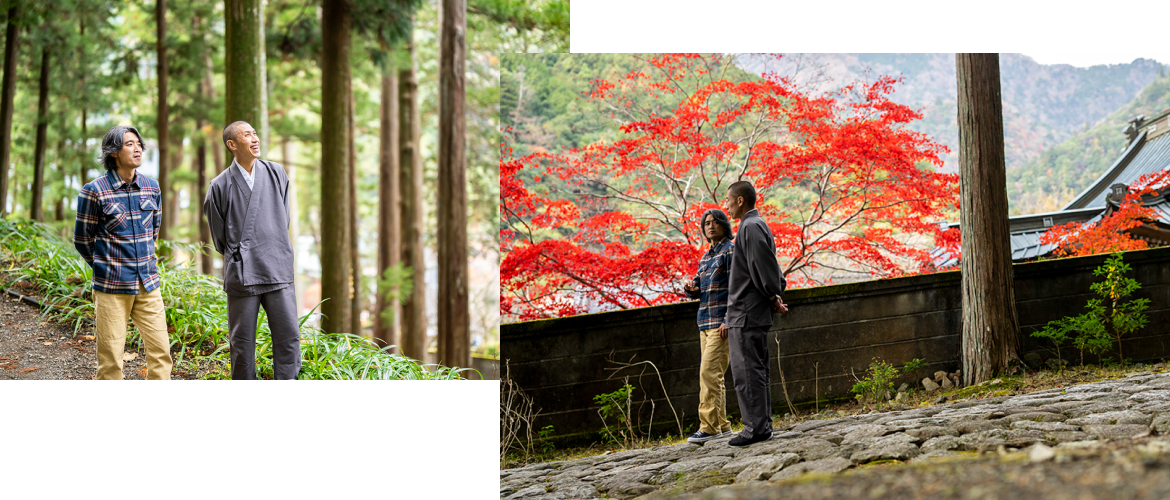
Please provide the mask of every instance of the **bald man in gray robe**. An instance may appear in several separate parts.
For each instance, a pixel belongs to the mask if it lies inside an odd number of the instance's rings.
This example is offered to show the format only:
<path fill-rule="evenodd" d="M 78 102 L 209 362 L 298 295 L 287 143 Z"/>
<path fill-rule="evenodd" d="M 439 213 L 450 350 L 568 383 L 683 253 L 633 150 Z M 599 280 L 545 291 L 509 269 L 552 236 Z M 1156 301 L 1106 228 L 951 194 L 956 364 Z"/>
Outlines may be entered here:
<path fill-rule="evenodd" d="M 259 159 L 259 139 L 254 129 L 247 122 L 237 121 L 224 128 L 224 143 L 235 156 L 231 166 L 211 181 L 204 204 L 204 210 L 216 249 L 224 256 L 223 279 L 228 311 L 232 380 L 256 380 L 255 343 L 259 307 L 264 307 L 273 341 L 274 379 L 296 379 L 301 367 L 299 325 L 296 310 L 293 252 L 288 233 L 291 217 L 288 196 L 289 183 L 286 172 L 280 164 Z"/>

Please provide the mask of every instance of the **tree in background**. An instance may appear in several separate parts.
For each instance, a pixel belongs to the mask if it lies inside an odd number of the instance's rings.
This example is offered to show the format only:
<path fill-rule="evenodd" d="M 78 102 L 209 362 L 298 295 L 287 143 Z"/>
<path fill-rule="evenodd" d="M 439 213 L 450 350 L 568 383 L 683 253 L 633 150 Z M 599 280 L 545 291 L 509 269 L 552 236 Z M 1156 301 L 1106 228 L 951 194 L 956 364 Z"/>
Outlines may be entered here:
<path fill-rule="evenodd" d="M 981 383 L 1007 371 L 1009 360 L 1018 359 L 1019 329 L 1013 285 L 1004 156 L 1002 103 L 998 54 L 956 54 L 961 209 L 960 214 L 962 257 L 960 262 L 962 284 L 962 376 L 965 387 Z"/>
<path fill-rule="evenodd" d="M 350 38 L 352 26 L 352 2 L 341 0 L 324 0 L 322 10 L 321 33 L 322 38 L 321 151 L 321 251 L 323 314 L 322 326 L 326 331 L 335 332 L 349 331 L 351 327 L 351 282 L 352 264 L 347 231 L 350 169 L 349 160 L 348 116 L 350 67 Z"/>
<path fill-rule="evenodd" d="M 0 83 L 0 216 L 7 212 L 8 185 L 8 174 L 10 161 L 12 120 L 18 59 L 18 50 L 20 30 L 20 2 L 8 0 L 7 5 L 5 45 L 2 83 Z"/>
<path fill-rule="evenodd" d="M 468 307 L 467 224 L 465 106 L 465 28 L 466 0 L 441 0 L 440 29 L 439 128 L 438 185 L 438 247 L 439 269 L 438 292 L 438 362 L 448 366 L 468 366 L 470 362 L 470 321 Z"/>
<path fill-rule="evenodd" d="M 553 52 L 569 52 L 570 11 L 569 2 L 565 0 L 473 0 L 467 7 L 468 12 L 481 16 L 488 20 L 508 26 L 517 34 L 519 45 L 517 52 L 526 53 L 535 45 L 547 47 L 551 47 Z"/>
<path fill-rule="evenodd" d="M 1158 218 L 1158 213 L 1152 208 L 1145 206 L 1142 198 L 1160 196 L 1162 190 L 1170 185 L 1170 170 L 1163 170 L 1144 175 L 1129 185 L 1128 190 L 1116 209 L 1110 210 L 1095 222 L 1075 222 L 1050 227 L 1040 238 L 1040 243 L 1045 245 L 1052 244 L 1058 245 L 1054 252 L 1055 256 L 1082 256 L 1142 249 L 1148 248 L 1147 242 L 1132 235 L 1128 231 Z"/>
<path fill-rule="evenodd" d="M 169 239 L 169 231 L 171 216 L 169 203 L 173 197 L 168 177 L 168 171 L 171 167 L 168 155 L 170 151 L 169 122 L 169 112 L 167 104 L 167 88 L 168 74 L 166 28 L 166 0 L 156 0 L 155 12 L 156 22 L 157 86 L 157 105 L 156 130 L 158 141 L 158 180 L 160 188 L 160 208 L 163 212 L 159 232 L 159 239 Z"/>
<path fill-rule="evenodd" d="M 424 179 L 420 141 L 421 129 L 416 56 L 416 43 L 412 37 L 407 40 L 403 51 L 408 59 L 399 70 L 398 79 L 399 182 L 401 207 L 400 220 L 400 261 L 409 271 L 412 288 L 409 293 L 402 293 L 400 304 L 401 311 L 400 332 L 397 339 L 400 353 L 419 360 L 426 353 L 426 337 L 427 323 L 424 278 L 425 268 L 424 255 Z"/>
<path fill-rule="evenodd" d="M 776 237 L 777 252 L 790 285 L 820 284 L 816 269 L 851 269 L 868 276 L 890 277 L 931 267 L 928 250 L 908 244 L 911 234 L 938 240 L 943 232 L 935 222 L 954 206 L 958 176 L 934 172 L 946 147 L 904 126 L 922 115 L 887 99 L 898 80 L 884 76 L 869 84 L 856 82 L 824 94 L 807 94 L 788 77 L 769 73 L 760 79 L 737 69 L 732 58 L 718 55 L 668 54 L 644 58 L 638 66 L 618 79 L 594 78 L 585 103 L 620 130 L 619 138 L 594 142 L 559 153 L 537 152 L 513 160 L 506 140 L 500 160 L 502 229 L 501 310 L 523 319 L 579 314 L 588 310 L 590 301 L 620 308 L 686 301 L 677 280 L 692 275 L 704 243 L 696 221 L 703 211 L 720 205 L 731 182 L 751 179 L 763 201 L 757 205 Z"/>

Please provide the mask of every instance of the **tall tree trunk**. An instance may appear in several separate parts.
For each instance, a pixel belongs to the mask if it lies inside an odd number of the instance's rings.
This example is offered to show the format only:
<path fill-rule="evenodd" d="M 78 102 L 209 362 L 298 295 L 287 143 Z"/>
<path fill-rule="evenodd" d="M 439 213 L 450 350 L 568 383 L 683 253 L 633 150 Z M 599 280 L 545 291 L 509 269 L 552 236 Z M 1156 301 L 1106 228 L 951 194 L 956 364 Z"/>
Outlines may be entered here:
<path fill-rule="evenodd" d="M 201 272 L 206 275 L 212 275 L 214 269 L 210 246 L 210 232 L 205 213 L 203 211 L 203 202 L 206 197 L 206 192 L 209 181 L 206 174 L 206 152 L 207 134 L 203 132 L 205 122 L 201 119 L 197 124 L 199 131 L 199 143 L 197 148 L 194 167 L 197 171 L 197 188 L 198 198 L 192 202 L 199 207 L 195 210 L 199 215 L 200 239 L 200 252 Z"/>
<path fill-rule="evenodd" d="M 1014 296 L 1009 234 L 999 62 L 998 54 L 956 54 L 961 202 L 960 209 L 962 305 L 962 376 L 965 385 L 978 384 L 1006 371 L 1009 361 L 1018 357 L 1019 329 Z"/>
<path fill-rule="evenodd" d="M 82 103 L 81 116 L 81 133 L 79 171 L 79 187 L 88 183 L 88 171 L 92 161 L 88 158 L 87 137 L 87 110 Z M 79 72 L 81 86 L 85 91 L 88 98 L 88 90 L 85 85 L 85 78 L 87 71 L 87 63 L 84 52 L 84 44 L 78 44 L 79 61 L 82 66 Z M 82 39 L 85 39 L 85 30 L 84 15 L 79 19 L 79 28 Z"/>
<path fill-rule="evenodd" d="M 206 103 L 206 107 L 209 108 L 213 106 L 216 99 L 216 93 L 214 83 L 214 70 L 210 54 L 204 52 L 203 56 L 206 72 L 204 80 L 204 84 Z M 215 175 L 218 176 L 226 167 L 231 161 L 230 154 L 225 155 L 222 149 L 222 141 L 214 136 L 210 141 L 212 146 L 212 161 L 215 167 Z M 228 122 L 218 123 L 213 119 L 211 119 L 213 132 L 221 132 L 226 126 Z M 212 135 L 222 137 L 217 134 Z"/>
<path fill-rule="evenodd" d="M 43 221 L 44 168 L 48 113 L 49 70 L 50 56 L 48 48 L 43 48 L 40 74 L 36 139 L 34 154 L 34 175 L 32 189 L 31 210 L 30 217 L 39 222 Z"/>
<path fill-rule="evenodd" d="M 20 2 L 16 2 L 8 9 L 4 58 L 3 79 L 0 85 L 0 216 L 7 214 L 8 184 L 8 177 L 10 162 L 12 119 L 16 78 L 19 36 L 20 29 L 18 25 Z"/>
<path fill-rule="evenodd" d="M 326 300 L 321 309 L 324 316 L 321 327 L 328 333 L 343 332 L 351 328 L 350 280 L 352 263 L 346 236 L 349 177 L 351 173 L 348 162 L 348 96 L 351 20 L 351 2 L 344 0 L 324 0 L 322 8 L 322 40 L 321 143 L 321 243 L 320 250 L 322 274 L 321 282 L 322 298 Z"/>
<path fill-rule="evenodd" d="M 182 121 L 176 121 L 173 125 L 175 134 L 171 134 L 170 157 L 168 161 L 168 167 L 171 172 L 176 172 L 181 168 L 184 159 L 183 140 L 186 132 L 182 128 Z M 172 228 L 176 227 L 179 220 L 179 212 L 178 195 L 179 189 L 173 181 L 167 192 L 164 201 L 164 209 L 162 215 L 166 224 Z M 171 239 L 177 239 L 178 235 L 172 234 Z"/>
<path fill-rule="evenodd" d="M 348 178 L 349 184 L 348 193 L 349 197 L 348 206 L 348 233 L 350 245 L 349 249 L 352 263 L 351 296 L 351 334 L 362 335 L 361 318 L 362 286 L 358 223 L 360 215 L 358 211 L 356 194 L 357 188 L 356 180 L 358 168 L 356 156 L 355 136 L 355 120 L 354 99 L 351 82 L 347 91 L 349 117 L 348 124 L 349 130 L 347 136 L 349 144 L 349 162 L 350 170 Z"/>
<path fill-rule="evenodd" d="M 416 360 L 424 360 L 426 349 L 427 330 L 425 268 L 423 238 L 424 212 L 423 205 L 423 171 L 420 150 L 421 120 L 418 102 L 415 54 L 415 44 L 411 40 L 405 47 L 409 55 L 409 65 L 399 71 L 399 126 L 400 168 L 399 183 L 402 205 L 400 237 L 401 241 L 401 262 L 410 267 L 413 287 L 410 295 L 402 297 L 401 304 L 402 313 L 398 341 L 399 353 Z"/>
<path fill-rule="evenodd" d="M 381 83 L 380 148 L 378 230 L 378 272 L 375 283 L 383 279 L 386 270 L 398 264 L 401 251 L 400 245 L 401 207 L 399 196 L 399 179 L 398 80 L 395 68 L 388 68 L 383 74 Z M 398 337 L 396 326 L 401 318 L 397 310 L 398 300 L 387 300 L 384 292 L 379 290 L 375 301 L 373 337 L 381 341 L 382 346 L 397 345 Z M 382 317 L 382 312 L 390 308 L 394 317 L 388 321 Z"/>
<path fill-rule="evenodd" d="M 169 239 L 169 199 L 171 195 L 168 175 L 170 168 L 168 155 L 170 144 L 168 132 L 169 118 L 169 111 L 167 101 L 167 91 L 168 69 L 166 46 L 166 0 L 157 0 L 156 7 L 156 28 L 157 34 L 156 49 L 158 61 L 157 71 L 158 89 L 157 119 L 158 139 L 158 154 L 159 184 L 161 193 L 160 198 L 163 212 L 159 235 L 160 239 Z"/>
<path fill-rule="evenodd" d="M 66 140 L 64 132 L 66 129 L 66 113 L 62 112 L 58 114 L 59 120 L 59 129 L 62 133 L 58 137 L 58 142 L 56 150 L 56 161 L 55 169 L 63 187 L 67 185 L 68 174 L 65 167 L 69 160 L 66 157 Z M 50 189 L 50 193 L 53 193 L 54 221 L 62 221 L 64 216 L 64 209 L 63 198 L 61 194 L 64 190 Z"/>
<path fill-rule="evenodd" d="M 300 214 L 297 194 L 299 190 L 297 186 L 297 168 L 291 163 L 290 142 L 288 136 L 282 136 L 281 141 L 281 153 L 289 183 L 289 192 L 288 192 L 290 211 L 289 237 L 295 254 L 299 237 L 299 218 Z M 298 293 L 296 297 L 297 314 L 300 315 L 304 308 L 303 303 L 303 295 Z M 294 275 L 294 288 L 304 291 L 303 283 L 297 283 Z"/>
<path fill-rule="evenodd" d="M 438 296 L 438 345 L 439 363 L 446 366 L 466 367 L 470 365 L 470 324 L 468 307 L 466 215 L 464 86 L 465 74 L 465 0 L 441 0 L 440 80 L 438 184 L 438 261 L 439 265 Z"/>
<path fill-rule="evenodd" d="M 264 53 L 265 53 L 262 28 L 264 22 L 263 0 L 225 0 L 225 49 L 226 87 L 225 120 L 223 126 L 238 120 L 247 121 L 262 139 L 267 137 L 266 124 L 266 110 Z M 225 166 L 232 160 L 228 157 Z"/>
<path fill-rule="evenodd" d="M 88 172 L 93 160 L 88 155 L 87 139 L 88 141 L 87 126 L 87 112 L 83 107 L 81 117 L 81 131 L 79 177 L 79 186 L 83 186 L 88 183 Z"/>

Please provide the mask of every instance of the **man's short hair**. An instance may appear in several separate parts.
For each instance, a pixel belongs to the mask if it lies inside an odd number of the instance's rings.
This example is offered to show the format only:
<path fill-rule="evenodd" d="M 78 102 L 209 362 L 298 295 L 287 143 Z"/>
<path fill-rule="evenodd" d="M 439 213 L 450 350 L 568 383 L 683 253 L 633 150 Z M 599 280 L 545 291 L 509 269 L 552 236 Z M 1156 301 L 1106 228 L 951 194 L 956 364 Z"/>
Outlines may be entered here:
<path fill-rule="evenodd" d="M 744 199 L 745 205 L 749 207 L 755 207 L 757 199 L 757 195 L 753 185 L 748 181 L 739 181 L 730 185 L 728 190 L 733 199 L 742 196 Z"/>
<path fill-rule="evenodd" d="M 230 140 L 236 140 L 236 135 L 238 131 L 239 126 L 243 124 L 249 124 L 245 121 L 236 121 L 229 124 L 224 128 L 223 133 L 223 141 L 226 149 L 227 147 L 226 141 Z"/>
<path fill-rule="evenodd" d="M 124 135 L 128 132 L 132 132 L 137 136 L 141 147 L 145 149 L 142 138 L 138 130 L 132 126 L 115 126 L 108 131 L 103 138 L 101 150 L 101 156 L 100 160 L 107 171 L 117 169 L 116 159 L 112 155 L 117 154 L 122 148 L 124 144 Z"/>

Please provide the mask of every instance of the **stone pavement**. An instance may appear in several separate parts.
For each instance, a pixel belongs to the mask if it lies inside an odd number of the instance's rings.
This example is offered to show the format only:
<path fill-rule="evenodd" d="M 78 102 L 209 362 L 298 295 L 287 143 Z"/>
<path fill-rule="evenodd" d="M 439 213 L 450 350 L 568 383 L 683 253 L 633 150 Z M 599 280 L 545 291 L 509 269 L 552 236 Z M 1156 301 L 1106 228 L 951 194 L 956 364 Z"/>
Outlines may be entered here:
<path fill-rule="evenodd" d="M 656 492 L 654 496 L 717 491 L 731 484 L 786 480 L 810 473 L 831 474 L 876 461 L 907 461 L 915 463 L 962 455 L 956 452 L 1008 451 L 1024 448 L 1030 460 L 1036 462 L 1063 458 L 1058 454 L 1097 447 L 1104 443 L 1170 433 L 1170 373 L 1157 374 L 1146 372 L 1124 378 L 1040 391 L 1023 395 L 976 400 L 903 410 L 804 422 L 775 429 L 773 439 L 743 448 L 729 447 L 727 438 L 700 445 L 684 444 L 633 450 L 573 460 L 534 464 L 501 471 L 501 499 L 631 498 Z M 1170 443 L 1160 442 L 1157 449 L 1170 452 Z"/>

